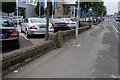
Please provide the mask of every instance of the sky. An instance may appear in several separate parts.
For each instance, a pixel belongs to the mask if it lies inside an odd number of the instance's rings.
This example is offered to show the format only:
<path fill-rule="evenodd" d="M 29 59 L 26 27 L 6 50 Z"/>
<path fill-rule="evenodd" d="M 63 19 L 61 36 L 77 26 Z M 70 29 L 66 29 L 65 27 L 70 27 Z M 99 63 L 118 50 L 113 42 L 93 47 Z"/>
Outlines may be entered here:
<path fill-rule="evenodd" d="M 118 12 L 118 3 L 120 0 L 103 0 L 105 5 L 107 8 L 107 14 L 110 14 L 108 15 L 113 14 L 117 12 Z M 120 5 L 119 4 L 119 6 L 120 6 Z"/>

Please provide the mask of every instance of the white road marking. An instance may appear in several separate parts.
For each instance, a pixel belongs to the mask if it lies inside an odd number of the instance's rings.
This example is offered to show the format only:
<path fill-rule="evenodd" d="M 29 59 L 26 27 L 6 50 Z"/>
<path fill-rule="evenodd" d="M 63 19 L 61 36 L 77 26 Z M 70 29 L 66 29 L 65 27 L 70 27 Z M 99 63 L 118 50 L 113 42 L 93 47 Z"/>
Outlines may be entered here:
<path fill-rule="evenodd" d="M 21 34 L 26 40 L 30 40 L 22 33 Z"/>
<path fill-rule="evenodd" d="M 80 44 L 76 45 L 71 45 L 74 47 L 80 47 L 82 45 Z"/>
<path fill-rule="evenodd" d="M 113 78 L 119 78 L 117 76 L 113 75 L 110 76 Z"/>
<path fill-rule="evenodd" d="M 95 69 L 91 70 L 94 72 L 95 72 Z"/>
<path fill-rule="evenodd" d="M 111 24 L 113 26 L 112 28 L 114 28 L 115 31 L 114 32 L 115 33 L 117 39 L 118 39 L 118 33 L 119 33 L 115 26 L 112 24 L 112 22 L 110 21 Z M 116 34 L 117 31 L 117 34 Z M 115 32 L 116 31 L 116 32 Z"/>
<path fill-rule="evenodd" d="M 18 70 L 13 71 L 16 73 L 18 73 Z"/>
<path fill-rule="evenodd" d="M 110 20 L 110 22 L 117 33 L 118 33 L 118 30 L 116 28 L 114 24 L 113 26 L 113 24 Z"/>

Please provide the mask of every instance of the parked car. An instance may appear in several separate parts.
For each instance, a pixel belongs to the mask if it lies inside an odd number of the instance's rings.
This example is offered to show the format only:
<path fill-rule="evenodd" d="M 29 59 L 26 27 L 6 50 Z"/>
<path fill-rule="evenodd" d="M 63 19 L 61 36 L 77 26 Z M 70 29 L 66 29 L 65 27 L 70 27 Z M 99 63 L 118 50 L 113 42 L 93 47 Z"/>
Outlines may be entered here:
<path fill-rule="evenodd" d="M 23 20 L 23 16 L 12 16 L 13 20 L 13 21 L 15 25 L 20 24 L 22 23 L 24 19 Z"/>
<path fill-rule="evenodd" d="M 70 30 L 70 29 L 65 21 L 61 18 L 50 18 L 50 24 L 51 22 L 53 29 L 54 27 L 54 32 L 58 32 L 60 30 L 64 31 L 65 30 Z"/>
<path fill-rule="evenodd" d="M 0 19 L 0 46 L 3 48 L 8 47 L 12 47 L 19 48 L 20 44 L 19 39 L 19 32 L 17 31 L 15 26 L 12 21 L 1 18 Z"/>
<path fill-rule="evenodd" d="M 101 20 L 102 22 L 101 17 L 98 17 L 96 18 L 97 22 L 101 22 Z"/>
<path fill-rule="evenodd" d="M 25 19 L 23 23 L 21 23 L 21 32 L 24 32 L 26 37 L 31 37 L 29 36 L 36 35 L 45 34 L 46 28 L 46 19 L 44 18 L 27 18 L 29 19 Z M 54 31 L 54 29 L 51 23 L 49 23 L 49 34 L 52 34 Z"/>
<path fill-rule="evenodd" d="M 118 16 L 116 17 L 115 18 L 116 21 L 120 21 L 120 16 Z"/>
<path fill-rule="evenodd" d="M 77 18 L 71 18 L 72 21 L 76 22 L 77 25 Z M 79 22 L 79 24 L 78 24 L 80 28 L 80 23 L 82 22 L 80 17 Z"/>
<path fill-rule="evenodd" d="M 51 23 L 53 27 L 68 27 L 67 23 L 61 18 L 50 18 L 50 23 Z"/>
<path fill-rule="evenodd" d="M 77 22 L 71 20 L 71 18 L 61 18 L 67 23 L 68 27 L 72 28 L 70 29 L 75 29 L 76 28 L 76 24 Z"/>

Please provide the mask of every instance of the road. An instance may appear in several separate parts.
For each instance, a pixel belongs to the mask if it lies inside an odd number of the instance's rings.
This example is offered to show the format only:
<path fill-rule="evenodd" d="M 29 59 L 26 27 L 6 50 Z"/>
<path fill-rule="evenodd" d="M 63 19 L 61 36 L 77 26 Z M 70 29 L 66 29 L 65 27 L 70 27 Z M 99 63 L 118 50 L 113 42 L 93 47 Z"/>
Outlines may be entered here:
<path fill-rule="evenodd" d="M 63 47 L 59 49 L 54 50 L 33 61 L 30 63 L 12 72 L 5 76 L 3 77 L 6 78 L 117 78 L 118 76 L 118 40 L 112 25 L 107 21 L 105 21 L 100 24 L 96 26 L 92 27 L 93 28 L 81 34 L 80 35 L 78 39 L 73 39 L 65 43 Z"/>
<path fill-rule="evenodd" d="M 113 18 L 110 19 L 110 20 L 114 26 L 114 27 L 120 41 L 120 27 L 119 29 L 120 25 L 120 21 L 117 21 Z"/>

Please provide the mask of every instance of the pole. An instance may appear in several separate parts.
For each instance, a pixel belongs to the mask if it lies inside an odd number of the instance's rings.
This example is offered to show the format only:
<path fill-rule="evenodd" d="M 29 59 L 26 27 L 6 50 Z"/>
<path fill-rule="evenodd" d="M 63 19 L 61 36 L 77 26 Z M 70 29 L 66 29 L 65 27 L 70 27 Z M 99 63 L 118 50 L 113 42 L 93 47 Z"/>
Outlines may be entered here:
<path fill-rule="evenodd" d="M 80 20 L 79 17 L 79 12 L 80 4 L 80 0 L 78 0 L 77 9 L 77 19 L 76 30 L 76 34 L 75 35 L 77 40 L 78 38 L 78 33 L 79 21 Z"/>
<path fill-rule="evenodd" d="M 48 26 L 46 26 L 45 39 L 47 41 L 49 37 L 48 30 L 49 32 L 49 12 L 50 14 L 49 10 L 50 12 L 49 6 L 50 8 L 50 2 L 51 1 L 47 0 L 47 16 L 46 25 Z"/>
<path fill-rule="evenodd" d="M 16 0 L 17 6 L 16 5 L 17 9 L 17 18 L 18 16 L 18 0 Z M 17 21 L 17 27 L 18 25 L 18 19 Z"/>
<path fill-rule="evenodd" d="M 40 0 L 39 1 L 39 19 L 41 15 L 41 9 Z"/>

